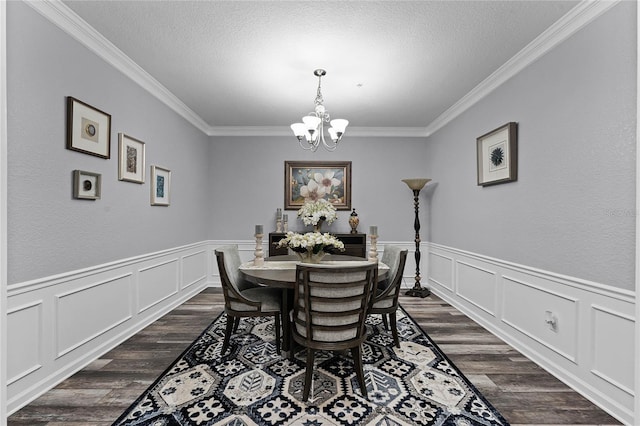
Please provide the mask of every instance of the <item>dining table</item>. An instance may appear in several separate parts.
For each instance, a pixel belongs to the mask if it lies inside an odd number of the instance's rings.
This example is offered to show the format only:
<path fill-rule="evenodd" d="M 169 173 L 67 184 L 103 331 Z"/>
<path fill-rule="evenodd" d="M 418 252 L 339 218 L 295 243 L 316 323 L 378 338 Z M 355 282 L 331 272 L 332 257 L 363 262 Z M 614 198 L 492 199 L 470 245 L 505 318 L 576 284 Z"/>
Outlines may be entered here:
<path fill-rule="evenodd" d="M 289 352 L 291 339 L 290 334 L 291 323 L 289 313 L 292 308 L 293 294 L 296 281 L 296 266 L 302 262 L 296 255 L 281 255 L 268 257 L 257 266 L 253 260 L 241 264 L 239 269 L 246 280 L 259 284 L 282 289 L 282 309 L 281 313 L 283 333 L 282 351 Z M 362 265 L 371 263 L 371 261 L 361 257 L 342 255 L 327 255 L 317 264 L 324 267 L 338 267 Z M 390 266 L 378 261 L 378 282 L 386 279 Z"/>

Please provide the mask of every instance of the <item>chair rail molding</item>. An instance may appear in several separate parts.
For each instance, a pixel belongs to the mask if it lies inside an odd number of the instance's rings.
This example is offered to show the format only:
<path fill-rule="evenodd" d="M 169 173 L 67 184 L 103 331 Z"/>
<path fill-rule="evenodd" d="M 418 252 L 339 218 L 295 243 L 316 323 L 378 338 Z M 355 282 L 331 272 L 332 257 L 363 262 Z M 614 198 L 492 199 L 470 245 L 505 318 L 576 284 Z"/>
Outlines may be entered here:
<path fill-rule="evenodd" d="M 452 305 L 591 401 L 625 424 L 634 424 L 634 378 L 628 373 L 635 370 L 635 326 L 635 292 L 513 263 L 433 243 L 428 243 L 427 264 L 428 284 L 433 293 Z"/>

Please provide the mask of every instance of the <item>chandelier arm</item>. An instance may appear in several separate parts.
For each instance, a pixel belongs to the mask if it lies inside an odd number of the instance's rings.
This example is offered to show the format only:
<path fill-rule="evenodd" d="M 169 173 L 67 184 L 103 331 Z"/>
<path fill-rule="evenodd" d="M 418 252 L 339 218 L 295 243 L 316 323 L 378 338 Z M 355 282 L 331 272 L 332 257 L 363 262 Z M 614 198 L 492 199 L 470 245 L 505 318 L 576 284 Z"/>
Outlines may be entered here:
<path fill-rule="evenodd" d="M 327 143 L 325 139 L 323 124 L 321 121 L 319 130 L 320 132 L 320 136 L 318 139 L 318 145 L 320 141 L 321 141 L 325 148 L 329 151 L 334 151 L 337 147 L 337 141 L 332 144 Z"/>
<path fill-rule="evenodd" d="M 302 139 L 298 139 L 300 147 L 305 150 L 312 150 L 312 146 L 305 146 L 302 141 L 304 139 L 300 138 Z M 307 145 L 310 145 L 308 142 Z"/>

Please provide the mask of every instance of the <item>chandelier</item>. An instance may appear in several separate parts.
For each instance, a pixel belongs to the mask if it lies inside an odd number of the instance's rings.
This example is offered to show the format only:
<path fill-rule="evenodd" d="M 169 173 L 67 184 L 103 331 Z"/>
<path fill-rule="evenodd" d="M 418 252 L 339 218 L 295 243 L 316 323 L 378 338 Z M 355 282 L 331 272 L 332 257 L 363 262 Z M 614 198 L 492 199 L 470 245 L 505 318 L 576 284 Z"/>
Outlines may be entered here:
<path fill-rule="evenodd" d="M 331 120 L 329 114 L 323 105 L 323 98 L 321 92 L 321 78 L 326 75 L 326 71 L 322 69 L 316 69 L 313 74 L 318 77 L 318 85 L 317 94 L 314 102 L 315 106 L 315 111 L 310 113 L 302 118 L 303 123 L 295 123 L 290 126 L 298 140 L 300 145 L 303 149 L 315 152 L 321 143 L 329 151 L 334 151 L 342 137 L 349 122 L 345 119 L 335 119 Z M 332 143 L 328 143 L 325 139 L 324 130 L 324 123 L 329 123 L 331 127 L 327 129 Z"/>

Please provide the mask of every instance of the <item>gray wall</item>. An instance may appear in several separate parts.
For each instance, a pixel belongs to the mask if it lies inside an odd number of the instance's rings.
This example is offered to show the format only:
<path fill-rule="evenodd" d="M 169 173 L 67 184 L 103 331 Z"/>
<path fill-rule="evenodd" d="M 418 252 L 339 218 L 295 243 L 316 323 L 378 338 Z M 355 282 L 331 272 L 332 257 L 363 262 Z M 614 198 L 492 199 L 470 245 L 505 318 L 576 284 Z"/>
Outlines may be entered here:
<path fill-rule="evenodd" d="M 413 209 L 411 192 L 399 179 L 426 176 L 435 180 L 421 193 L 423 240 L 623 288 L 633 289 L 635 216 L 635 3 L 623 2 L 518 75 L 464 114 L 428 139 L 359 138 L 346 136 L 337 152 L 304 153 L 292 137 L 241 138 L 207 137 L 23 3 L 8 2 L 8 77 L 9 139 L 8 242 L 9 284 L 208 239 L 250 240 L 256 223 L 264 224 L 266 232 L 274 229 L 275 208 L 283 206 L 284 160 L 337 160 L 353 162 L 353 204 L 361 218 L 360 231 L 378 224 L 381 241 L 413 241 Z M 519 181 L 487 188 L 476 187 L 475 137 L 511 120 L 520 122 Z M 65 149 L 65 97 L 71 95 L 112 114 L 112 159 L 104 160 Z M 117 181 L 117 132 L 123 132 L 147 142 L 147 167 L 157 163 L 173 171 L 172 204 L 169 208 L 149 206 L 149 186 Z M 71 199 L 71 173 L 75 168 L 103 174 L 103 198 L 95 202 Z M 349 230 L 346 210 L 330 229 L 337 232 Z M 293 229 L 303 230 L 293 211 L 289 213 Z"/>
<path fill-rule="evenodd" d="M 348 137 L 348 132 L 336 152 L 328 152 L 320 148 L 316 153 L 304 152 L 293 135 L 282 137 L 249 137 L 245 138 L 225 137 L 214 138 L 211 163 L 212 169 L 208 193 L 211 203 L 212 218 L 209 229 L 209 237 L 219 239 L 252 239 L 255 224 L 264 224 L 265 233 L 275 231 L 275 209 L 284 207 L 284 161 L 352 161 L 352 204 L 361 219 L 358 231 L 368 233 L 369 225 L 377 225 L 381 241 L 412 241 L 414 237 L 413 226 L 414 213 L 412 193 L 400 179 L 414 177 L 422 177 L 428 172 L 424 164 L 425 140 L 421 138 L 370 138 Z M 349 211 L 338 211 L 338 220 L 326 229 L 336 232 L 349 232 L 348 221 Z M 296 216 L 296 210 L 283 211 L 289 215 L 290 230 L 309 231 Z"/>
<path fill-rule="evenodd" d="M 431 238 L 433 242 L 497 258 L 618 287 L 633 290 L 635 241 L 636 23 L 635 2 L 622 2 L 506 83 L 463 115 L 429 138 L 426 155 L 428 172 L 437 182 L 431 198 Z M 475 138 L 509 121 L 519 121 L 519 173 L 517 182 L 482 188 L 476 185 L 476 157 Z"/>
<path fill-rule="evenodd" d="M 205 178 L 208 174 L 209 138 L 116 70 L 60 30 L 22 2 L 7 2 L 8 108 L 8 283 L 15 283 L 204 240 L 210 216 L 207 210 L 207 193 Z M 107 160 L 65 149 L 66 96 L 73 96 L 112 115 L 111 158 Z M 118 181 L 118 131 L 146 142 L 146 181 L 143 185 Z M 160 165 L 172 170 L 171 207 L 150 207 L 149 165 Z M 71 173 L 75 168 L 102 174 L 102 198 L 96 201 L 72 200 Z"/>

